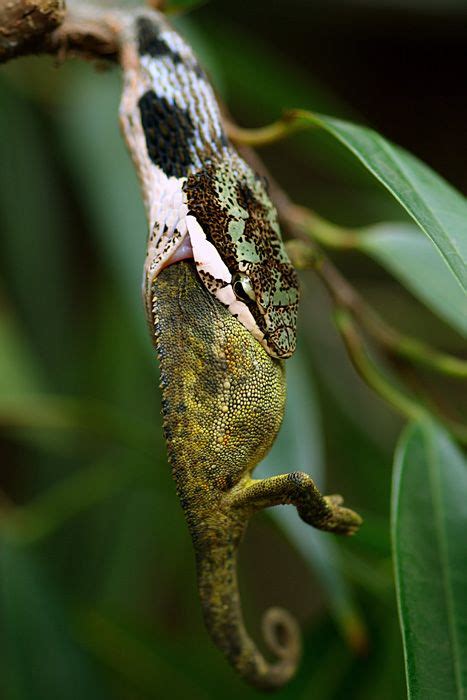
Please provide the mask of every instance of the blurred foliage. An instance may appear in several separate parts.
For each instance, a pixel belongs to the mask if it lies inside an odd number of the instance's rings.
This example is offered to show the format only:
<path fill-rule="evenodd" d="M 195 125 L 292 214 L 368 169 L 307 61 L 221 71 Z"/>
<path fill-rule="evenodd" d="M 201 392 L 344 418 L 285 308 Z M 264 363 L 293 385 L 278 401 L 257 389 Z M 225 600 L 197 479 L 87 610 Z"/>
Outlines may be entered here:
<path fill-rule="evenodd" d="M 30 58 L 2 67 L 0 74 L 0 358 L 1 489 L 0 494 L 0 624 L 2 699 L 105 698 L 259 698 L 238 680 L 206 636 L 197 597 L 190 541 L 170 476 L 161 429 L 157 367 L 147 334 L 139 288 L 147 232 L 135 175 L 116 124 L 120 82 L 117 69 L 99 70 L 72 60 L 57 68 L 51 58 Z M 304 634 L 304 658 L 297 678 L 277 695 L 284 699 L 391 698 L 405 696 L 402 645 L 398 626 L 389 537 L 391 453 L 402 422 L 356 376 L 333 325 L 330 301 L 313 273 L 302 274 L 301 351 L 289 364 L 290 389 L 287 416 L 277 444 L 262 470 L 305 468 L 330 492 L 340 492 L 366 519 L 359 536 L 348 542 L 310 531 L 287 509 L 255 519 L 242 548 L 241 584 L 249 626 L 257 638 L 260 614 L 270 603 L 286 606 L 300 619 Z M 260 0 L 247 6 L 214 0 L 175 20 L 193 43 L 233 114 L 245 125 L 259 125 L 277 118 L 284 108 L 301 107 L 370 123 L 432 165 L 462 190 L 466 187 L 462 128 L 466 117 L 464 31 L 458 21 L 463 3 L 410 3 L 410 13 L 396 2 L 268 3 Z M 261 152 L 272 173 L 295 199 L 342 225 L 364 226 L 404 217 L 401 209 L 344 150 L 323 133 L 300 134 Z M 397 327 L 454 353 L 463 351 L 462 337 L 432 313 L 368 257 L 336 250 L 332 257 L 367 300 Z M 426 384 L 453 419 L 466 419 L 461 390 L 454 382 L 398 366 L 415 391 Z M 393 273 L 404 281 L 401 265 L 392 262 Z"/>

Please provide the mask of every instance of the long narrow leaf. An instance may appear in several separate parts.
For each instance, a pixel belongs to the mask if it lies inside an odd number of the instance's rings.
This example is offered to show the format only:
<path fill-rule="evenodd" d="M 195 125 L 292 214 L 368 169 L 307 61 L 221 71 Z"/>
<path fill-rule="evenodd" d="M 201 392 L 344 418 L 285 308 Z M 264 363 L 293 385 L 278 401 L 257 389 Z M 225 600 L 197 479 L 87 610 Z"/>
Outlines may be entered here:
<path fill-rule="evenodd" d="M 433 242 L 463 289 L 467 289 L 467 204 L 464 197 L 421 161 L 403 149 L 394 145 L 372 130 L 338 119 L 298 110 L 297 117 L 324 129 L 354 154 L 360 161 L 384 186 L 410 215 L 418 225 Z"/>
<path fill-rule="evenodd" d="M 443 698 L 465 698 L 467 694 L 467 563 L 465 534 L 467 530 L 467 465 L 462 455 L 443 430 L 428 420 L 413 424 L 404 432 L 396 453 L 393 492 L 392 531 L 398 601 L 405 655 L 408 691 L 409 697 L 415 700 L 435 700 Z"/>

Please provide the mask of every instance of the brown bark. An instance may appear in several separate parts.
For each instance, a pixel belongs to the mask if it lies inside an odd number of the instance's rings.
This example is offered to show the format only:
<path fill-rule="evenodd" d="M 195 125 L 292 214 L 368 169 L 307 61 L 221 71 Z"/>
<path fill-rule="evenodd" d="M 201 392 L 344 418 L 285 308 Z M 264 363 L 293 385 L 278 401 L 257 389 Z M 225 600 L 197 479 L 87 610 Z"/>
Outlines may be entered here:
<path fill-rule="evenodd" d="M 0 64 L 16 57 L 33 53 L 45 53 L 63 55 L 76 54 L 88 59 L 105 59 L 116 61 L 118 56 L 119 9 L 103 8 L 77 0 L 67 3 L 63 0 L 0 0 Z M 155 9 L 161 9 L 164 0 L 147 0 L 147 4 Z"/>
<path fill-rule="evenodd" d="M 65 0 L 0 0 L 0 62 L 4 62 L 16 56 L 34 52 L 42 49 L 44 37 L 57 28 L 64 18 L 65 14 Z"/>
<path fill-rule="evenodd" d="M 63 23 L 52 33 L 46 37 L 41 48 L 42 52 L 59 54 L 76 54 L 86 59 L 105 59 L 116 61 L 118 56 L 118 28 L 111 10 L 102 10 L 88 6 L 84 6 L 81 11 L 73 6 L 67 13 Z"/>

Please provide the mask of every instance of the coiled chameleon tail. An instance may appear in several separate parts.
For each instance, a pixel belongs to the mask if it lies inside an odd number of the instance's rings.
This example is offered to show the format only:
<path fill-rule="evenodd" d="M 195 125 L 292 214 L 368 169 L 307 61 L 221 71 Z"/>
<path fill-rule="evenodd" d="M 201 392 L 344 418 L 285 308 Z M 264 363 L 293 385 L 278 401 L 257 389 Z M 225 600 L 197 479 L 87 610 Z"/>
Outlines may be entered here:
<path fill-rule="evenodd" d="M 294 675 L 300 656 L 301 647 L 299 629 L 294 619 L 284 610 L 275 607 L 267 610 L 262 621 L 264 640 L 270 652 L 278 658 L 270 665 L 259 652 L 246 631 L 242 614 L 237 582 L 236 565 L 236 552 L 239 544 L 237 540 L 238 532 L 243 532 L 246 523 L 240 521 L 233 531 L 225 528 L 225 521 L 215 537 L 211 531 L 211 537 L 201 544 L 200 540 L 195 540 L 198 580 L 198 584 L 205 622 L 214 642 L 223 652 L 239 673 L 249 682 L 262 689 L 269 690 L 281 687 Z"/>
<path fill-rule="evenodd" d="M 246 632 L 241 611 L 236 575 L 236 554 L 249 519 L 259 509 L 280 504 L 293 503 L 304 521 L 322 529 L 348 534 L 354 532 L 361 522 L 359 516 L 341 506 L 339 497 L 322 497 L 309 476 L 298 472 L 262 480 L 252 480 L 251 472 L 270 448 L 282 421 L 285 401 L 285 379 L 283 362 L 270 356 L 252 335 L 200 282 L 193 262 L 182 261 L 165 268 L 155 280 L 152 289 L 154 339 L 160 362 L 165 436 L 178 494 L 187 519 L 195 550 L 199 587 L 206 624 L 213 639 L 239 673 L 249 682 L 264 690 L 278 688 L 293 676 L 299 657 L 299 639 L 295 623 L 286 612 L 273 608 L 264 618 L 265 641 L 279 659 L 271 664 L 264 659 Z"/>

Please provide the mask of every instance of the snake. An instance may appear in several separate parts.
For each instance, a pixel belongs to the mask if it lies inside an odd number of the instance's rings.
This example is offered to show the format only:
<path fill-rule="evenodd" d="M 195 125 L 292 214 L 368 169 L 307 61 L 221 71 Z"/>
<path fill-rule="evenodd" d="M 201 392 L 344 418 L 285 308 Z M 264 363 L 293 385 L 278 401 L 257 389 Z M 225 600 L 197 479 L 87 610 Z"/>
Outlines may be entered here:
<path fill-rule="evenodd" d="M 284 247 L 276 210 L 270 198 L 266 179 L 252 170 L 227 138 L 213 88 L 192 49 L 171 26 L 161 12 L 140 10 L 122 22 L 121 60 L 124 82 L 120 111 L 120 124 L 141 184 L 149 228 L 147 255 L 144 267 L 143 294 L 147 303 L 154 281 L 164 267 L 184 259 L 193 259 L 200 281 L 263 346 L 270 355 L 277 358 L 289 358 L 295 350 L 299 288 L 297 276 Z M 148 319 L 152 316 L 151 304 L 146 303 Z"/>

